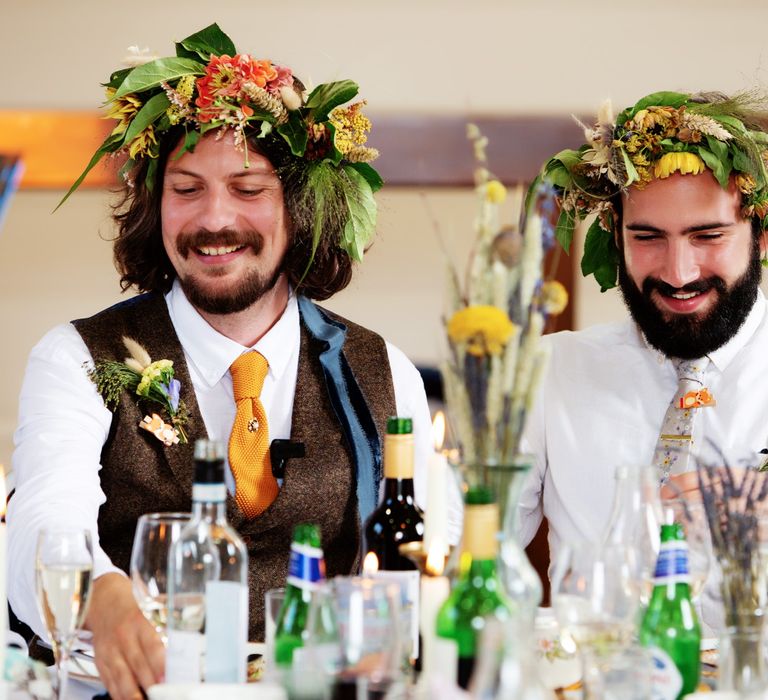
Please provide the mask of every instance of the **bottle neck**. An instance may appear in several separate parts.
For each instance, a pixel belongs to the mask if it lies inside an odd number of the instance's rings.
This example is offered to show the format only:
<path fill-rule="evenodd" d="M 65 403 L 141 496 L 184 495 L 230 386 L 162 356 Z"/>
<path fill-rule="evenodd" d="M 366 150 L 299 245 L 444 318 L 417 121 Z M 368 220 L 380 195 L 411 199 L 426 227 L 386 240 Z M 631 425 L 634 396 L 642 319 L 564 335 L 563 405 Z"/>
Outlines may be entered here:
<path fill-rule="evenodd" d="M 388 499 L 405 500 L 414 498 L 414 484 L 412 478 L 394 478 L 386 477 L 384 484 L 384 499 Z"/>
<path fill-rule="evenodd" d="M 385 479 L 413 479 L 414 471 L 414 440 L 412 434 L 387 434 L 385 438 L 383 459 Z"/>
<path fill-rule="evenodd" d="M 193 485 L 192 508 L 192 513 L 193 519 L 211 522 L 226 522 L 226 488 L 224 484 L 196 484 Z"/>

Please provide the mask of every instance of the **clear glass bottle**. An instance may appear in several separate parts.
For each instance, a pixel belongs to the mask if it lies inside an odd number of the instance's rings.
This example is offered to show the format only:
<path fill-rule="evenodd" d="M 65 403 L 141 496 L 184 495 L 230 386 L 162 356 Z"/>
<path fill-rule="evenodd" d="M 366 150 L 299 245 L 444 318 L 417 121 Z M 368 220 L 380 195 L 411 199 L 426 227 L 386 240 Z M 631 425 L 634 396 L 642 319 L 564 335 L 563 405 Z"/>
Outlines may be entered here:
<path fill-rule="evenodd" d="M 166 682 L 246 682 L 246 647 L 248 632 L 248 554 L 242 540 L 226 519 L 226 487 L 224 481 L 224 445 L 218 441 L 198 440 L 195 444 L 195 469 L 192 499 L 192 518 L 170 550 L 168 574 L 168 645 L 166 657 Z"/>

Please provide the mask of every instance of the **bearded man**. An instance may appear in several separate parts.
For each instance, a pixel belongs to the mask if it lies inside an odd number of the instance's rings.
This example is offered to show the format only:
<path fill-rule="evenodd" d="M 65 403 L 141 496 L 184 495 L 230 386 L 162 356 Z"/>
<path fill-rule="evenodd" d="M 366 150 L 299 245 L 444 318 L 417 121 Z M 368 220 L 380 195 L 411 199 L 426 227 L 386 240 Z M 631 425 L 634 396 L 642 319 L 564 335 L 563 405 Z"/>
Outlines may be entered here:
<path fill-rule="evenodd" d="M 364 145 L 370 123 L 360 112 L 361 103 L 343 107 L 358 91 L 350 80 L 317 86 L 310 95 L 288 68 L 240 54 L 215 24 L 177 43 L 177 56 L 113 73 L 108 84 L 109 114 L 120 122 L 89 164 L 113 153 L 126 156 L 124 201 L 116 213 L 115 257 L 123 288 L 134 286 L 143 294 L 97 314 L 53 329 L 32 351 L 21 397 L 14 466 L 18 484 L 9 509 L 9 597 L 14 611 L 42 637 L 47 636 L 34 599 L 35 538 L 42 527 L 88 529 L 94 534 L 94 582 L 86 627 L 92 631 L 99 675 L 114 699 L 130 698 L 163 678 L 164 648 L 153 627 L 141 615 L 126 575 L 136 521 L 143 512 L 189 510 L 193 469 L 192 445 L 200 437 L 229 442 L 239 409 L 234 366 L 256 357 L 266 375 L 259 396 L 268 425 L 248 421 L 249 432 L 267 434 L 273 448 L 253 470 L 227 463 L 228 516 L 249 550 L 250 639 L 263 638 L 265 591 L 285 583 L 293 524 L 307 520 L 320 525 L 328 577 L 359 570 L 360 524 L 377 504 L 381 472 L 381 442 L 387 415 L 413 416 L 417 447 L 416 497 L 422 497 L 430 428 L 427 402 L 418 372 L 402 353 L 375 334 L 314 305 L 346 287 L 374 232 L 376 208 L 373 193 L 382 183 L 369 163 L 378 153 Z M 113 388 L 105 371 L 128 356 L 125 369 L 138 367 L 145 385 Z M 148 402 L 147 384 L 160 389 L 160 406 Z M 291 442 L 280 456 L 275 441 Z"/>
<path fill-rule="evenodd" d="M 548 519 L 550 549 L 553 561 L 564 541 L 599 542 L 605 538 L 613 500 L 615 470 L 618 465 L 653 465 L 659 483 L 675 482 L 675 488 L 688 488 L 696 462 L 716 452 L 732 459 L 761 452 L 768 444 L 768 311 L 759 287 L 768 191 L 765 161 L 768 136 L 754 119 L 758 107 L 746 96 L 730 98 L 717 94 L 652 94 L 623 112 L 616 121 L 604 110 L 596 126 L 585 133 L 589 142 L 576 151 L 562 151 L 547 164 L 541 176 L 561 193 L 560 240 L 569 246 L 575 223 L 591 214 L 597 215 L 586 236 L 582 272 L 595 275 L 603 290 L 618 284 L 631 317 L 625 321 L 552 336 L 552 362 L 527 430 L 528 447 L 536 457 L 536 469 L 522 496 L 522 540 L 529 542 L 544 516 Z"/>

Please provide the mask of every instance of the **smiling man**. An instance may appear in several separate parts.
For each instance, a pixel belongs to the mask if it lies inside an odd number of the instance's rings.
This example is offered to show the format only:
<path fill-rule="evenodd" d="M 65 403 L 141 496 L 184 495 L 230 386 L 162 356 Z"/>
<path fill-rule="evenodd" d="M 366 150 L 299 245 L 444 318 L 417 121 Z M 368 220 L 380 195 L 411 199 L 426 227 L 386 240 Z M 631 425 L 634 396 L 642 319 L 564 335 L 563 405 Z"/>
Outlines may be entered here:
<path fill-rule="evenodd" d="M 123 157 L 126 188 L 116 215 L 115 259 L 123 285 L 144 293 L 88 318 L 54 328 L 33 348 L 24 382 L 13 464 L 18 486 L 9 507 L 9 598 L 16 613 L 44 638 L 46 632 L 34 597 L 35 543 L 40 528 L 84 528 L 94 532 L 94 585 L 86 625 L 93 633 L 97 667 L 114 700 L 133 698 L 163 677 L 164 649 L 159 636 L 138 610 L 127 574 L 136 520 L 145 512 L 190 510 L 194 440 L 205 437 L 231 443 L 227 471 L 229 521 L 239 530 L 249 550 L 250 639 L 263 639 L 265 590 L 285 584 L 293 525 L 306 520 L 320 525 L 328 577 L 358 571 L 361 523 L 376 505 L 381 474 L 381 442 L 387 415 L 406 415 L 414 418 L 417 499 L 423 498 L 426 455 L 431 451 L 429 413 L 420 375 L 402 353 L 373 333 L 315 305 L 346 287 L 374 232 L 376 209 L 373 193 L 382 183 L 370 164 L 378 152 L 364 145 L 370 124 L 360 111 L 362 103 L 344 106 L 358 91 L 350 80 L 317 86 L 309 95 L 290 69 L 237 52 L 229 38 L 215 24 L 176 44 L 177 56 L 113 73 L 108 84 L 108 110 L 118 123 L 89 166 L 112 153 Z M 258 435 L 273 446 L 257 460 L 242 463 L 240 445 Z M 104 369 L 125 362 L 119 377 L 134 376 L 134 385 L 120 383 Z M 268 420 L 251 419 L 239 421 L 258 400 Z M 237 387 L 243 374 L 249 384 L 264 382 L 256 395 Z M 145 387 L 154 382 L 161 402 L 150 403 Z"/>
<path fill-rule="evenodd" d="M 765 168 L 768 136 L 754 118 L 761 106 L 746 96 L 730 98 L 717 94 L 658 93 L 644 98 L 615 119 L 604 108 L 595 127 L 585 131 L 589 142 L 576 151 L 562 151 L 545 166 L 542 177 L 559 191 L 563 205 L 557 233 L 567 248 L 577 221 L 596 215 L 586 235 L 582 272 L 595 275 L 603 290 L 618 284 L 631 317 L 627 321 L 551 336 L 553 359 L 527 430 L 528 446 L 536 458 L 536 469 L 522 497 L 523 541 L 530 541 L 544 515 L 549 521 L 551 554 L 555 557 L 563 541 L 601 541 L 605 536 L 614 494 L 614 476 L 617 465 L 653 465 L 660 482 L 686 483 L 686 474 L 695 468 L 695 458 L 720 453 L 734 461 L 748 454 L 755 460 L 768 443 L 768 318 L 765 299 L 759 289 L 761 258 L 765 253 L 764 218 L 768 210 L 768 179 Z"/>

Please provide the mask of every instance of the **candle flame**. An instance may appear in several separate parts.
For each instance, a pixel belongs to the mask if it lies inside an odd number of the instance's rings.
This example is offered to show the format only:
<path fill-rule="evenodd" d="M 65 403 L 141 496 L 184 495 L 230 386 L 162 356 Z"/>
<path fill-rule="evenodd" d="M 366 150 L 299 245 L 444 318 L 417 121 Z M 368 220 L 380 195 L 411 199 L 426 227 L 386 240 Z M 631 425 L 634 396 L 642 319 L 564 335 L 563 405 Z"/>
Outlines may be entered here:
<path fill-rule="evenodd" d="M 375 553 L 371 551 L 367 553 L 364 559 L 362 569 L 364 574 L 372 574 L 377 572 L 379 568 L 379 564 L 378 559 Z"/>
<path fill-rule="evenodd" d="M 443 411 L 438 411 L 435 415 L 432 426 L 432 433 L 434 448 L 439 453 L 442 449 L 445 437 L 446 425 L 445 416 Z"/>
<path fill-rule="evenodd" d="M 430 576 L 439 576 L 443 573 L 445 566 L 446 546 L 439 536 L 435 536 L 430 544 L 425 564 L 425 573 Z"/>

